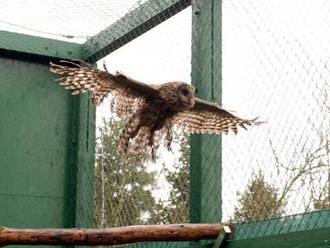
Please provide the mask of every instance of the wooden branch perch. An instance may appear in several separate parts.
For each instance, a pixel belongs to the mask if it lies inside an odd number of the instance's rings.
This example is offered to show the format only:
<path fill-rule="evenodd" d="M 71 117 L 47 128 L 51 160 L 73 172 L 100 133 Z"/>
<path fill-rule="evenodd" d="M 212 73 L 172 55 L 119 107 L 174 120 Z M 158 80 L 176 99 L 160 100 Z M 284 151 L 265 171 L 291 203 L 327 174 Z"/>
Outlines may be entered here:
<path fill-rule="evenodd" d="M 216 239 L 220 231 L 226 224 L 215 223 L 213 224 L 184 224 L 162 225 L 147 225 L 120 227 L 101 229 L 20 229 L 1 227 L 0 230 L 0 246 L 7 245 L 91 245 L 112 245 L 125 244 L 139 242 L 179 241 L 189 241 L 205 239 Z"/>

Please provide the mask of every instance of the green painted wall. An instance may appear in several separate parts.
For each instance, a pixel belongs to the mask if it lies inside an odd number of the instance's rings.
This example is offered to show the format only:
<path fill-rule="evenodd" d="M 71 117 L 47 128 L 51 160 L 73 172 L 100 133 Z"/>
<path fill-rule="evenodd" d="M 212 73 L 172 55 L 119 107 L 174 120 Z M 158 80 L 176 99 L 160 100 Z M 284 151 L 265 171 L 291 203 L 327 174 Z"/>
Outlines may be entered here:
<path fill-rule="evenodd" d="M 95 109 L 89 103 L 87 96 L 80 98 L 71 96 L 58 85 L 54 81 L 55 76 L 49 72 L 48 64 L 13 59 L 0 56 L 0 225 L 11 227 L 54 227 L 73 227 L 77 225 L 91 225 L 93 208 L 91 203 L 88 209 L 76 209 L 86 197 L 93 201 L 93 189 L 94 127 Z M 82 187 L 80 182 L 85 179 L 91 180 L 85 183 L 89 186 Z"/>

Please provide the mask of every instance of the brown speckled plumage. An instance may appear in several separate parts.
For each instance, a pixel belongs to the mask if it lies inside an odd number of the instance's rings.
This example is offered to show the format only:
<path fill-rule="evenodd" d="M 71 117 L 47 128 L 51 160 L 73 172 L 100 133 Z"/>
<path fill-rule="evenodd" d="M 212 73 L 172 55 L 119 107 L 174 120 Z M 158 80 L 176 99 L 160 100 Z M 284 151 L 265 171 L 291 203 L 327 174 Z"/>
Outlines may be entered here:
<path fill-rule="evenodd" d="M 173 126 L 181 126 L 186 133 L 209 133 L 216 134 L 227 133 L 231 130 L 236 134 L 239 127 L 246 128 L 246 126 L 261 124 L 256 119 L 248 120 L 237 117 L 215 104 L 195 97 L 194 94 L 194 87 L 183 82 L 171 82 L 159 85 L 148 85 L 129 78 L 122 74 L 118 73 L 114 75 L 107 72 L 96 69 L 87 64 L 80 65 L 70 62 L 62 61 L 68 65 L 51 64 L 50 71 L 64 76 L 60 78 L 60 85 L 63 85 L 65 89 L 72 90 L 71 94 L 75 95 L 84 93 L 88 91 L 92 93 L 92 103 L 99 104 L 109 94 L 113 94 L 113 100 L 111 106 L 112 110 L 120 117 L 128 118 L 128 122 L 122 131 L 118 143 L 118 151 L 122 153 L 139 153 L 145 151 L 146 147 L 150 147 L 152 156 L 155 159 L 157 148 L 164 137 L 164 145 L 171 150 L 172 132 Z"/>

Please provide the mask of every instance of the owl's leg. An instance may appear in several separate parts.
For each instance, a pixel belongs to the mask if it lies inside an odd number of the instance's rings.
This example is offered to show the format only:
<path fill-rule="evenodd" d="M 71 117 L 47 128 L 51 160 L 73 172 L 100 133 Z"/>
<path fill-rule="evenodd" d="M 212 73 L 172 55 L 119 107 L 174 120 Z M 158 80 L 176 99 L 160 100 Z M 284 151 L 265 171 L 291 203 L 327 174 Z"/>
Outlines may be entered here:
<path fill-rule="evenodd" d="M 151 149 L 151 156 L 153 161 L 157 160 L 156 159 L 156 152 L 157 148 L 155 146 L 155 130 L 153 129 L 151 129 L 148 136 L 148 145 Z"/>
<path fill-rule="evenodd" d="M 169 150 L 167 151 L 172 151 L 171 144 L 173 139 L 172 132 L 171 130 L 167 130 L 165 138 L 165 147 Z"/>
<path fill-rule="evenodd" d="M 149 138 L 149 142 L 148 143 L 151 148 L 152 159 L 155 161 L 156 157 L 156 153 L 158 149 L 160 144 L 161 136 L 160 132 L 156 132 L 155 130 L 151 130 Z"/>
<path fill-rule="evenodd" d="M 164 143 L 165 141 L 165 147 L 169 150 L 167 151 L 172 151 L 171 144 L 173 139 L 172 130 L 172 124 L 170 123 L 166 123 L 165 127 L 166 129 L 166 133 Z"/>
<path fill-rule="evenodd" d="M 130 139 L 134 138 L 138 133 L 141 127 L 139 118 L 137 118 L 134 116 L 133 116 L 126 125 L 119 137 L 118 144 L 118 149 L 119 153 L 123 153 L 123 154 L 127 153 L 128 148 Z"/>

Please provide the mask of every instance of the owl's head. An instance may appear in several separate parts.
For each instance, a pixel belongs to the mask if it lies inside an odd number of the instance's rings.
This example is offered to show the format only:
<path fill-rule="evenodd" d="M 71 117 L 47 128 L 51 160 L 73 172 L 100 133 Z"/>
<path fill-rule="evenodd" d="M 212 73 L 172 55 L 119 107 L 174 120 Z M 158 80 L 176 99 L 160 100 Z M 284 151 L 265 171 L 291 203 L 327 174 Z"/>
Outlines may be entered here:
<path fill-rule="evenodd" d="M 180 82 L 178 82 L 176 93 L 177 93 L 178 100 L 178 104 L 182 106 L 184 109 L 188 108 L 188 109 L 193 107 L 195 103 L 194 96 L 195 89 L 193 86 L 186 83 Z"/>
<path fill-rule="evenodd" d="M 176 110 L 179 111 L 185 110 L 193 107 L 195 103 L 194 93 L 195 89 L 193 86 L 183 82 L 175 81 L 177 82 L 171 82 L 160 85 L 158 89 L 159 89 L 159 95 L 164 101 L 165 99 L 166 104 Z"/>

